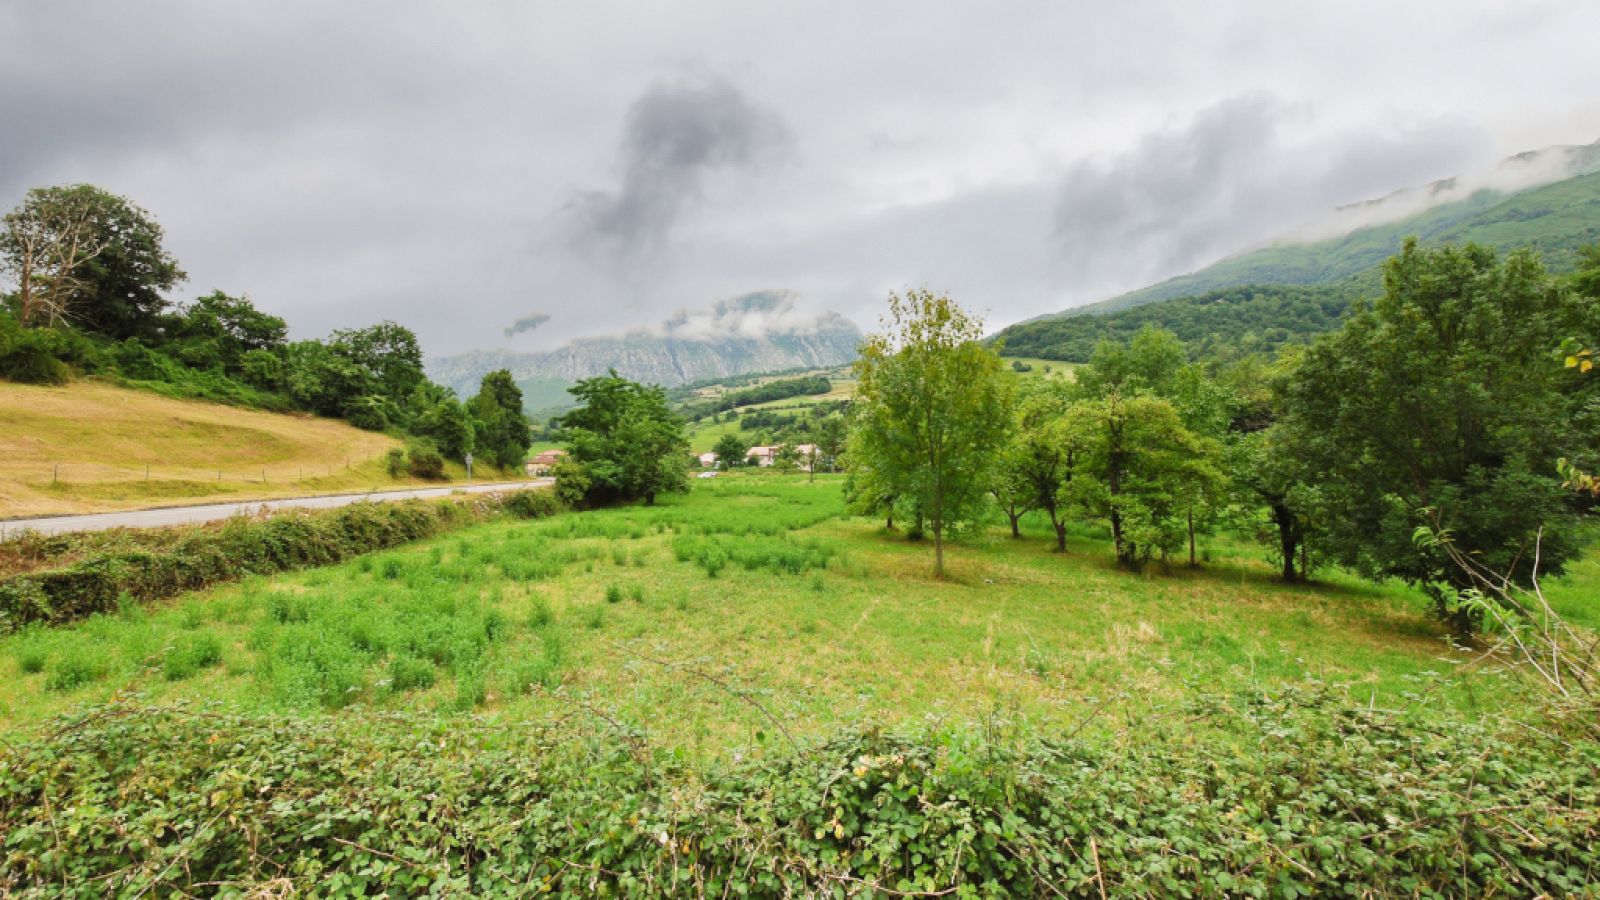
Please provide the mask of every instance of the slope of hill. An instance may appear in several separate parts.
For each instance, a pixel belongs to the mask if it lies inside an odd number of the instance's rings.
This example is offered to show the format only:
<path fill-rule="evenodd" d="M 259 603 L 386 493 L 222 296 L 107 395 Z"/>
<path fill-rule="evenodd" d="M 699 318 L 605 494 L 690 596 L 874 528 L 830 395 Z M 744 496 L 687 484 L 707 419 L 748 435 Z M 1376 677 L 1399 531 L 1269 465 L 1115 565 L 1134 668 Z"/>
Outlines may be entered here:
<path fill-rule="evenodd" d="M 253 411 L 91 383 L 46 387 L 0 382 L 0 517 L 117 510 L 165 504 L 267 498 L 396 485 L 384 472 L 382 457 L 397 440 L 331 419 Z"/>
<path fill-rule="evenodd" d="M 1600 143 L 1577 147 L 1554 147 L 1509 158 L 1494 171 L 1501 175 L 1477 179 L 1484 187 L 1472 191 L 1468 180 L 1449 179 L 1338 210 L 1328 227 L 1373 222 L 1323 240 L 1297 242 L 1290 238 L 1219 261 L 1206 268 L 1100 302 L 1045 316 L 1031 321 L 1120 310 L 1168 299 L 1247 285 L 1324 285 L 1347 281 L 1358 287 L 1376 286 L 1376 267 L 1396 251 L 1403 237 L 1416 234 L 1425 244 L 1474 242 L 1504 249 L 1529 245 L 1542 252 L 1553 270 L 1571 267 L 1577 248 L 1600 240 Z M 1556 175 L 1537 185 L 1515 190 L 1517 166 Z M 1428 198 L 1459 198 L 1429 206 Z M 1536 178 L 1528 173 L 1521 182 Z"/>
<path fill-rule="evenodd" d="M 1379 290 L 1381 263 L 1398 250 L 1405 236 L 1415 235 L 1425 244 L 1474 242 L 1504 250 L 1528 246 L 1540 252 L 1553 271 L 1571 270 L 1580 247 L 1600 241 L 1600 143 L 1579 147 L 1550 148 L 1503 162 L 1499 178 L 1479 178 L 1486 186 L 1474 190 L 1451 179 L 1340 210 L 1331 224 L 1371 222 L 1332 238 L 1307 242 L 1285 241 L 1227 258 L 1201 270 L 1097 303 L 1018 323 L 1000 331 L 1007 353 L 1082 361 L 1101 337 L 1125 337 L 1149 322 L 1175 331 L 1192 347 L 1209 341 L 1246 342 L 1262 350 L 1304 339 L 1335 327 L 1353 299 Z M 1507 191 L 1519 183 L 1504 170 L 1518 166 L 1576 174 L 1553 182 Z M 1429 197 L 1459 198 L 1427 206 Z M 1535 176 L 1522 172 L 1523 183 Z"/>
<path fill-rule="evenodd" d="M 794 296 L 782 291 L 765 291 L 719 302 L 708 310 L 681 314 L 652 329 L 639 329 L 624 334 L 577 339 L 558 349 L 539 353 L 520 353 L 507 350 L 477 351 L 427 361 L 429 376 L 465 397 L 475 392 L 483 375 L 496 369 L 508 369 L 528 393 L 525 404 L 533 410 L 554 404 L 569 383 L 614 369 L 627 378 L 670 386 L 739 374 L 835 366 L 854 360 L 861 333 L 852 322 L 833 312 L 808 317 L 793 310 Z"/>

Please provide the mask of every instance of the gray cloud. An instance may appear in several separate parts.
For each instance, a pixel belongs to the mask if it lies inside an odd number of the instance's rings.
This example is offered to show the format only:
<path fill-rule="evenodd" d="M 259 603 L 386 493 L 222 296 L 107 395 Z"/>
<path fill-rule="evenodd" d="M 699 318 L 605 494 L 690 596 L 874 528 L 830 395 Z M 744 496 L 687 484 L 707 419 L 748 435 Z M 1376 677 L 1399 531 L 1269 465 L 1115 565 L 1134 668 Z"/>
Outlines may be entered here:
<path fill-rule="evenodd" d="M 541 313 L 537 313 L 519 318 L 503 330 L 504 336 L 510 338 L 526 332 L 532 331 L 550 321 L 551 317 L 547 314 Z"/>
<path fill-rule="evenodd" d="M 832 309 L 870 326 L 890 289 L 928 285 L 988 314 L 991 326 L 1104 298 L 1316 219 L 1327 209 L 1486 165 L 1501 154 L 1600 135 L 1600 104 L 1587 37 L 1600 31 L 1600 3 L 1542 0 L 1535 12 L 1486 2 L 1284 4 L 1279 0 L 1224 0 L 1206 5 L 1142 0 L 1096 7 L 1003 0 L 981 6 L 875 3 L 752 4 L 727 2 L 537 4 L 506 0 L 452 6 L 417 0 L 282 0 L 269 4 L 221 4 L 206 0 L 0 2 L 0 128 L 0 212 L 36 185 L 89 181 L 129 197 L 156 215 L 191 279 L 175 301 L 216 288 L 247 294 L 303 337 L 390 317 L 414 328 L 431 356 L 515 341 L 521 350 L 657 324 L 674 312 L 769 287 L 794 290 L 796 314 Z M 553 320 L 506 339 L 507 318 L 537 308 Z"/>
<path fill-rule="evenodd" d="M 1447 176 L 1479 162 L 1492 148 L 1484 130 L 1456 120 L 1411 120 L 1401 127 L 1378 121 L 1362 129 L 1304 134 L 1310 113 L 1269 94 L 1254 93 L 1230 98 L 1196 113 L 1187 124 L 1147 133 L 1134 147 L 1106 161 L 1083 161 L 1068 168 L 1056 196 L 1055 235 L 1063 258 L 1072 269 L 1096 271 L 1103 278 L 1160 278 L 1183 272 L 1272 237 L 1342 205 L 1379 195 L 1393 188 Z"/>
<path fill-rule="evenodd" d="M 676 222 L 699 196 L 705 179 L 715 171 L 748 169 L 782 154 L 792 140 L 776 113 L 755 104 L 729 82 L 713 77 L 652 86 L 629 108 L 621 148 L 623 173 L 617 190 L 584 192 L 574 201 L 581 243 L 598 243 L 626 252 L 651 249 L 666 239 Z"/>

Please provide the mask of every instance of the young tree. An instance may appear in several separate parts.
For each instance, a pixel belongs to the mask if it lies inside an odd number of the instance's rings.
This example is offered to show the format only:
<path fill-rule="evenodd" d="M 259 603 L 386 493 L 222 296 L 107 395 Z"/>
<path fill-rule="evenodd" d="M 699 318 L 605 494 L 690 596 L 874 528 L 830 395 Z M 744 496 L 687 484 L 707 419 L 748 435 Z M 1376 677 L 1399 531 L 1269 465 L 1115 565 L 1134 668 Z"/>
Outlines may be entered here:
<path fill-rule="evenodd" d="M 737 434 L 729 433 L 720 437 L 713 449 L 718 459 L 718 467 L 724 469 L 732 468 L 743 464 L 747 448 L 744 442 Z"/>
<path fill-rule="evenodd" d="M 682 420 L 670 411 L 664 391 L 658 386 L 645 386 L 621 377 L 613 370 L 608 375 L 584 379 L 569 390 L 581 405 L 554 421 L 568 447 L 571 461 L 586 480 L 584 499 L 591 504 L 641 499 L 651 506 L 659 493 L 688 490 L 685 463 L 689 447 Z"/>
<path fill-rule="evenodd" d="M 479 393 L 468 401 L 467 405 L 477 448 L 495 465 L 503 470 L 522 468 L 532 441 L 531 428 L 523 409 L 523 395 L 508 370 L 501 369 L 488 373 L 483 377 Z"/>
<path fill-rule="evenodd" d="M 1579 550 L 1570 503 L 1555 469 L 1576 437 L 1557 425 L 1573 416 L 1578 386 L 1549 356 L 1567 335 L 1593 333 L 1596 307 L 1547 274 L 1532 251 L 1513 252 L 1502 261 L 1483 247 L 1423 249 L 1412 239 L 1385 267 L 1383 296 L 1370 308 L 1358 308 L 1340 331 L 1314 344 L 1286 388 L 1286 421 L 1319 479 L 1326 508 L 1324 544 L 1335 559 L 1373 578 L 1394 577 L 1423 587 L 1432 597 L 1436 613 L 1463 634 L 1475 629 L 1473 607 L 1459 602 L 1459 589 L 1472 586 L 1443 550 L 1416 543 L 1419 525 L 1451 533 L 1453 547 L 1493 571 L 1524 583 L 1533 575 L 1533 542 L 1540 537 L 1540 574 L 1558 575 Z"/>
<path fill-rule="evenodd" d="M 1228 465 L 1236 495 L 1242 507 L 1257 512 L 1265 508 L 1269 529 L 1263 537 L 1279 564 L 1282 580 L 1291 583 L 1305 580 L 1311 575 L 1312 563 L 1308 542 L 1315 518 L 1317 494 L 1312 473 L 1307 470 L 1303 452 L 1293 445 L 1294 433 L 1280 423 L 1265 428 L 1237 435 L 1228 447 Z"/>
<path fill-rule="evenodd" d="M 779 447 L 774 455 L 774 467 L 781 473 L 788 473 L 796 470 L 800 464 L 800 455 L 795 445 L 791 443 L 785 443 Z"/>
<path fill-rule="evenodd" d="M 392 321 L 384 321 L 365 328 L 336 330 L 329 341 L 330 349 L 356 366 L 373 385 L 372 392 L 380 394 L 397 404 L 404 402 L 425 378 L 420 344 L 412 331 Z M 518 392 L 518 409 L 520 414 L 520 388 Z"/>
<path fill-rule="evenodd" d="M 816 444 L 820 463 L 826 466 L 829 473 L 837 471 L 837 460 L 844 451 L 848 434 L 848 426 L 844 414 L 835 412 L 822 417 L 816 422 L 811 435 L 811 441 Z"/>
<path fill-rule="evenodd" d="M 885 331 L 865 340 L 856 366 L 858 415 L 852 445 L 857 459 L 898 496 L 911 501 L 932 529 L 935 545 L 935 575 L 944 574 L 943 543 L 951 526 L 974 515 L 985 494 L 996 455 L 1005 442 L 1009 425 L 1012 381 L 1003 375 L 1000 356 L 980 343 L 983 325 L 948 298 L 925 291 L 909 291 L 903 298 L 891 293 Z"/>
<path fill-rule="evenodd" d="M 1076 504 L 1076 498 L 1072 494 L 1074 473 L 1082 458 L 1083 442 L 1081 431 L 1070 428 L 1068 414 L 1073 404 L 1073 389 L 1070 383 L 1059 379 L 1040 379 L 1027 386 L 1018 402 L 1014 439 L 1003 459 L 1014 487 L 1026 508 L 1044 510 L 1050 520 L 1058 552 L 1066 552 L 1066 512 Z"/>

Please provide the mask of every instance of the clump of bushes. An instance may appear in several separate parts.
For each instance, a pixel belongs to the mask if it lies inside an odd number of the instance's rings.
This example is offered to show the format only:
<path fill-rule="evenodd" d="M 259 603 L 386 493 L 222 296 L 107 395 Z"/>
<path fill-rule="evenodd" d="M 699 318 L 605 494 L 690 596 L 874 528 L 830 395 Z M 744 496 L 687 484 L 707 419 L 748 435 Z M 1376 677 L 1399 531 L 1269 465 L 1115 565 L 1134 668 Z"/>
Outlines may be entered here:
<path fill-rule="evenodd" d="M 714 535 L 678 535 L 672 541 L 674 556 L 679 562 L 691 562 L 704 567 L 709 577 L 715 577 L 728 562 L 735 562 L 750 571 L 764 569 L 775 573 L 797 575 L 812 569 L 824 569 L 835 551 L 831 545 L 813 539 L 797 540 L 787 536 L 771 537 L 752 535 L 741 537 Z"/>
<path fill-rule="evenodd" d="M 1098 743 L 948 725 L 911 735 L 854 729 L 820 743 L 767 750 L 742 763 L 691 764 L 652 749 L 620 722 L 569 717 L 541 726 L 402 714 L 301 718 L 231 715 L 212 709 L 92 708 L 36 741 L 0 744 L 0 830 L 8 839 L 0 865 L 0 894 L 51 885 L 88 896 L 128 893 L 201 894 L 221 883 L 243 895 L 259 891 L 411 895 L 440 889 L 480 896 L 807 896 L 830 895 L 1071 896 L 1571 896 L 1587 894 L 1600 876 L 1600 747 L 1551 733 L 1366 709 L 1312 686 L 1260 695 L 1201 698 L 1133 738 Z M 228 827 L 173 826 L 216 821 Z"/>
<path fill-rule="evenodd" d="M 143 603 L 240 577 L 332 564 L 362 554 L 399 545 L 485 519 L 505 509 L 521 517 L 552 514 L 559 508 L 553 498 L 526 498 L 515 494 L 457 499 L 354 504 L 334 510 L 280 512 L 269 518 L 232 520 L 222 526 L 181 529 L 161 542 L 100 543 L 104 538 L 82 537 L 93 550 L 80 554 L 73 553 L 72 538 L 40 546 L 74 560 L 66 565 L 24 572 L 0 580 L 0 634 L 34 623 L 58 624 L 117 609 L 122 593 L 132 602 Z M 385 561 L 383 576 L 398 579 L 403 573 L 398 560 Z"/>

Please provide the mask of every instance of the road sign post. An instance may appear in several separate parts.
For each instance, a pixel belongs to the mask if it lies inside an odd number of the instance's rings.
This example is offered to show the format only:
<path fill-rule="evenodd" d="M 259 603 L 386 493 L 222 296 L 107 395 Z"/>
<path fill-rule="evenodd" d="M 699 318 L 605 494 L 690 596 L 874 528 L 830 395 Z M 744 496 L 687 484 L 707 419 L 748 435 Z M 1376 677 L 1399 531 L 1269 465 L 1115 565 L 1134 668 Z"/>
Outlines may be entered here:
<path fill-rule="evenodd" d="M 473 456 L 470 452 L 464 455 L 464 460 L 467 472 L 467 478 L 470 483 L 472 479 Z"/>

